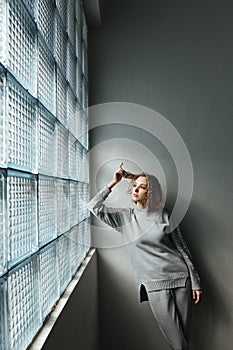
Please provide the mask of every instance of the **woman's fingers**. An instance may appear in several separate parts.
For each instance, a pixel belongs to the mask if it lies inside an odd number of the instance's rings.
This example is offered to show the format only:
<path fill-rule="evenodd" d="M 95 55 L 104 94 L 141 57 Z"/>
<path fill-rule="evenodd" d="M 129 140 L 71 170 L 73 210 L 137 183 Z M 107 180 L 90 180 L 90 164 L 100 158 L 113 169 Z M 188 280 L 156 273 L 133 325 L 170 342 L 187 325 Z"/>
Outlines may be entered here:
<path fill-rule="evenodd" d="M 198 304 L 200 302 L 202 293 L 202 290 L 194 290 L 192 291 L 193 295 L 193 299 L 195 300 L 195 304 Z"/>

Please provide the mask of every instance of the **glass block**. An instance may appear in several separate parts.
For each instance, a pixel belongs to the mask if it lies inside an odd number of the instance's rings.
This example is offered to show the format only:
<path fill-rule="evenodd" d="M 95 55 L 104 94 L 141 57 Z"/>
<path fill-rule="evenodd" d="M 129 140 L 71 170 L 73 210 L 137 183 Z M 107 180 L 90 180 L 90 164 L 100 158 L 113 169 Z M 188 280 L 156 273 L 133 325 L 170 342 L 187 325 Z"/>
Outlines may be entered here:
<path fill-rule="evenodd" d="M 45 109 L 39 104 L 37 111 L 38 111 L 38 148 L 39 153 L 38 156 L 38 172 L 51 175 L 55 175 L 56 163 L 56 119 Z"/>
<path fill-rule="evenodd" d="M 88 187 L 89 187 L 88 183 L 83 183 L 83 191 L 82 204 L 83 208 L 86 208 L 88 201 L 89 194 L 88 190 L 89 192 Z M 83 215 L 84 213 L 84 218 L 86 218 L 88 214 L 88 213 L 87 209 L 84 209 Z"/>
<path fill-rule="evenodd" d="M 78 222 L 81 222 L 84 218 L 84 207 L 83 190 L 83 184 L 84 183 L 80 182 L 78 184 L 78 204 L 77 208 L 78 212 L 77 211 Z"/>
<path fill-rule="evenodd" d="M 86 149 L 82 147 L 81 152 L 82 152 L 82 156 L 81 163 L 79 163 L 78 171 L 79 179 L 80 181 L 84 182 L 88 182 L 88 154 Z"/>
<path fill-rule="evenodd" d="M 5 167 L 6 167 L 7 159 L 6 161 L 7 155 L 7 150 L 6 131 L 7 120 L 6 115 L 6 79 L 4 74 L 0 70 L 0 166 Z"/>
<path fill-rule="evenodd" d="M 76 0 L 67 0 L 67 29 L 68 35 L 72 44 L 72 45 L 75 50 L 75 27 L 76 15 L 76 11 L 75 4 Z"/>
<path fill-rule="evenodd" d="M 55 113 L 55 62 L 53 57 L 50 51 L 49 51 L 42 38 L 39 35 L 38 42 L 38 97 L 39 99 L 51 113 Z"/>
<path fill-rule="evenodd" d="M 37 195 L 36 176 L 8 170 L 7 177 L 8 213 L 8 267 L 14 265 L 21 260 L 36 251 L 38 247 L 37 230 Z"/>
<path fill-rule="evenodd" d="M 67 17 L 67 0 L 56 0 L 56 5 L 61 18 L 64 24 L 64 25 L 66 29 Z"/>
<path fill-rule="evenodd" d="M 6 298 L 6 287 L 7 289 L 6 283 L 6 279 L 7 278 L 4 277 L 0 278 L 0 350 L 5 350 L 9 349 L 8 340 L 8 330 L 7 317 Z"/>
<path fill-rule="evenodd" d="M 60 295 L 62 294 L 69 283 L 71 279 L 71 268 L 70 264 L 69 245 L 69 238 L 65 235 L 64 235 L 57 241 L 57 245 L 58 265 L 59 269 L 60 287 Z"/>
<path fill-rule="evenodd" d="M 83 148 L 82 145 L 78 142 L 76 142 L 76 164 L 77 178 L 80 182 L 81 181 L 83 180 L 82 167 L 83 166 L 82 161 Z"/>
<path fill-rule="evenodd" d="M 85 220 L 84 221 L 84 235 L 85 245 L 86 253 L 88 252 L 91 246 L 91 242 L 90 229 L 90 217 L 89 212 Z"/>
<path fill-rule="evenodd" d="M 67 125 L 67 83 L 65 78 L 59 69 L 57 67 L 56 76 L 56 115 L 59 121 L 60 120 L 62 123 L 62 124 Z"/>
<path fill-rule="evenodd" d="M 84 227 L 84 221 L 81 221 L 78 226 L 78 238 L 79 248 L 80 262 L 82 262 L 85 256 L 86 250 L 85 252 L 84 238 L 85 240 L 84 235 L 85 234 Z"/>
<path fill-rule="evenodd" d="M 85 77 L 86 81 L 88 81 L 88 63 L 87 48 L 85 43 L 83 40 L 82 45 L 82 70 Z"/>
<path fill-rule="evenodd" d="M 65 30 L 65 28 L 61 18 L 58 12 L 56 10 L 55 19 L 55 57 L 56 61 L 58 64 L 64 75 L 66 75 L 66 65 L 67 47 L 67 38 L 68 40 L 67 34 Z"/>
<path fill-rule="evenodd" d="M 33 18 L 35 17 L 36 11 L 36 1 L 38 0 L 22 0 L 24 3 L 28 11 L 29 11 Z"/>
<path fill-rule="evenodd" d="M 79 233 L 78 229 L 78 225 L 72 227 L 66 236 L 68 237 L 69 241 L 70 253 L 69 251 L 70 261 L 71 271 L 72 275 L 74 275 L 80 265 L 81 261 L 80 249 L 78 233 Z"/>
<path fill-rule="evenodd" d="M 71 227 L 75 226 L 78 222 L 77 210 L 78 206 L 78 182 L 72 181 L 70 181 L 70 187 L 69 192 L 70 190 L 69 201 L 69 209 L 70 225 Z"/>
<path fill-rule="evenodd" d="M 85 110 L 87 110 L 88 106 L 88 86 L 86 81 L 84 77 L 83 76 L 82 83 L 82 108 Z"/>
<path fill-rule="evenodd" d="M 4 0 L 0 0 L 0 61 L 1 63 L 5 63 L 6 55 L 6 42 L 5 37 L 6 19 L 6 5 Z"/>
<path fill-rule="evenodd" d="M 63 180 L 57 180 L 56 183 L 56 191 L 57 199 L 56 197 L 57 209 L 57 226 L 58 234 L 60 235 L 64 233 L 69 230 L 70 226 L 69 217 L 69 181 Z"/>
<path fill-rule="evenodd" d="M 69 142 L 69 177 L 72 179 L 76 180 L 77 178 L 77 167 L 76 150 L 76 141 L 75 137 L 73 137 L 70 133 Z"/>
<path fill-rule="evenodd" d="M 55 5 L 54 0 L 49 0 L 51 1 L 45 0 L 38 0 L 38 15 L 36 20 L 37 20 L 38 27 L 44 39 L 52 52 L 53 52 L 54 48 L 54 21 Z"/>
<path fill-rule="evenodd" d="M 78 100 L 81 106 L 82 100 L 82 81 L 83 77 L 81 65 L 77 62 L 76 80 L 76 95 Z"/>
<path fill-rule="evenodd" d="M 88 147 L 88 117 L 87 115 L 88 109 L 86 110 L 80 110 L 78 113 L 79 116 L 78 120 L 79 124 L 77 128 L 79 130 L 77 134 L 77 138 L 82 145 L 87 149 Z"/>
<path fill-rule="evenodd" d="M 82 19 L 83 11 L 81 1 L 77 0 L 76 3 L 76 21 L 80 28 L 82 28 Z"/>
<path fill-rule="evenodd" d="M 68 88 L 67 91 L 67 126 L 70 131 L 73 135 L 76 135 L 76 98 L 74 94 L 70 88 Z"/>
<path fill-rule="evenodd" d="M 71 45 L 70 41 L 68 41 L 67 50 L 67 73 L 66 77 L 70 85 L 74 92 L 76 91 L 76 58 L 75 53 Z"/>
<path fill-rule="evenodd" d="M 68 177 L 69 175 L 69 134 L 68 130 L 59 123 L 57 123 L 57 172 L 57 176 L 60 177 Z"/>
<path fill-rule="evenodd" d="M 8 90 L 7 108 L 6 112 L 8 116 L 8 165 L 22 169 L 34 171 L 36 168 L 36 110 L 35 101 L 12 79 L 8 78 L 7 86 Z"/>
<path fill-rule="evenodd" d="M 38 257 L 36 256 L 27 260 L 8 273 L 8 311 L 9 333 L 9 343 L 10 349 L 19 350 L 26 349 L 34 337 L 36 333 L 43 323 L 41 321 L 40 306 L 38 272 Z"/>
<path fill-rule="evenodd" d="M 53 306 L 59 297 L 59 284 L 58 269 L 58 265 L 56 249 L 56 241 L 43 248 L 39 253 L 40 279 L 41 308 L 42 316 L 43 321 L 50 312 Z"/>
<path fill-rule="evenodd" d="M 87 26 L 85 13 L 83 10 L 82 14 L 82 18 L 83 28 L 82 26 L 83 30 L 83 40 L 87 48 Z"/>
<path fill-rule="evenodd" d="M 39 238 L 39 246 L 41 246 L 48 242 L 53 240 L 57 235 L 57 219 L 56 196 L 56 186 L 55 179 L 39 175 L 38 193 L 39 197 L 39 230 L 38 234 Z"/>
<path fill-rule="evenodd" d="M 34 95 L 36 90 L 36 26 L 27 10 L 22 2 L 17 0 L 8 0 L 8 34 L 7 38 L 8 42 L 7 65 L 17 78 L 23 85 L 27 89 Z"/>
<path fill-rule="evenodd" d="M 5 213 L 6 195 L 6 191 L 5 193 L 6 187 L 6 178 L 4 170 L 0 170 L 0 276 L 6 272 L 6 267 L 7 269 L 6 262 L 6 242 L 5 224 L 5 219 L 6 211 Z"/>

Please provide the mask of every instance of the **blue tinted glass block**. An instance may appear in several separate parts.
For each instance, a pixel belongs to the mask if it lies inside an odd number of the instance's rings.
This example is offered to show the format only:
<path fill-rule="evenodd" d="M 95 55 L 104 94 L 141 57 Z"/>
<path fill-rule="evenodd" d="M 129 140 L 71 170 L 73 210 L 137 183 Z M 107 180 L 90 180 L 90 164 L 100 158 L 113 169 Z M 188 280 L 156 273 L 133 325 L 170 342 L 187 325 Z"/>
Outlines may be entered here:
<path fill-rule="evenodd" d="M 65 76 L 66 74 L 66 65 L 67 47 L 67 42 L 68 38 L 65 29 L 64 25 L 60 16 L 58 12 L 56 10 L 55 19 L 55 58 L 57 63 Z"/>
<path fill-rule="evenodd" d="M 76 66 L 77 62 L 74 49 L 73 48 L 70 42 L 71 41 L 68 41 L 67 50 L 67 72 L 66 77 L 74 93 L 76 92 Z"/>
<path fill-rule="evenodd" d="M 6 257 L 7 253 L 6 248 L 6 226 L 5 228 L 6 222 L 6 212 L 5 208 L 6 200 L 6 178 L 4 170 L 0 170 L 0 277 L 4 272 L 5 274 L 7 266 L 6 263 Z"/>
<path fill-rule="evenodd" d="M 67 0 L 56 0 L 56 5 L 61 18 L 62 18 L 62 20 L 64 24 L 64 25 L 66 29 L 67 17 Z"/>
<path fill-rule="evenodd" d="M 88 110 L 84 110 L 78 105 L 77 115 L 76 124 L 77 122 L 76 129 L 76 137 L 83 147 L 87 149 L 87 142 L 88 124 L 88 119 L 87 114 Z"/>
<path fill-rule="evenodd" d="M 38 0 L 22 0 L 24 3 L 27 9 L 30 13 L 33 16 L 31 17 L 35 17 L 36 11 L 36 1 Z"/>
<path fill-rule="evenodd" d="M 69 177 L 72 179 L 76 180 L 77 178 L 77 166 L 76 149 L 76 141 L 75 137 L 73 137 L 70 133 L 69 142 Z"/>
<path fill-rule="evenodd" d="M 74 181 L 70 181 L 70 185 L 69 204 L 69 209 L 70 225 L 71 227 L 75 226 L 78 222 L 77 212 L 78 202 L 78 183 Z"/>
<path fill-rule="evenodd" d="M 4 0 L 0 0 L 0 62 L 4 64 L 5 63 L 6 55 L 6 42 L 5 37 L 6 19 L 6 3 Z"/>
<path fill-rule="evenodd" d="M 68 233 L 65 235 L 68 237 L 69 241 L 70 253 L 69 251 L 70 261 L 71 271 L 72 275 L 74 275 L 80 265 L 81 259 L 79 246 L 78 235 L 79 231 L 78 230 L 78 225 L 77 225 L 73 227 L 72 227 Z"/>
<path fill-rule="evenodd" d="M 82 145 L 78 142 L 76 142 L 76 163 L 77 169 L 76 167 L 77 175 L 77 179 L 80 181 L 82 181 L 82 156 L 83 150 Z"/>
<path fill-rule="evenodd" d="M 82 12 L 82 17 L 83 33 L 83 40 L 85 43 L 87 47 L 87 27 L 86 18 L 84 10 Z M 81 2 L 82 8 L 83 10 L 83 6 Z"/>
<path fill-rule="evenodd" d="M 65 78 L 61 72 L 60 69 L 57 68 L 56 73 L 56 116 L 60 122 L 64 125 L 67 125 L 67 86 L 68 86 L 67 82 Z"/>
<path fill-rule="evenodd" d="M 38 27 L 44 39 L 52 52 L 53 52 L 54 38 L 54 21 L 55 5 L 53 0 L 47 1 L 49 0 L 38 0 L 38 12 L 37 21 Z"/>
<path fill-rule="evenodd" d="M 68 35 L 72 44 L 73 48 L 75 48 L 75 27 L 76 13 L 75 4 L 76 0 L 67 0 L 67 29 Z"/>
<path fill-rule="evenodd" d="M 24 86 L 33 94 L 35 94 L 36 84 L 36 26 L 27 10 L 22 2 L 17 0 L 8 0 L 8 33 L 7 37 L 8 41 L 7 65 L 10 69 Z"/>
<path fill-rule="evenodd" d="M 26 349 L 32 340 L 38 330 L 42 326 L 40 307 L 41 309 L 39 292 L 38 269 L 38 256 L 32 256 L 34 257 L 25 261 L 9 272 L 8 279 L 8 311 L 9 333 L 9 345 L 10 349 L 19 350 Z"/>
<path fill-rule="evenodd" d="M 53 242 L 41 250 L 40 249 L 39 255 L 40 277 L 39 282 L 40 280 L 40 291 L 41 297 L 40 301 L 42 313 L 42 319 L 43 321 L 50 312 L 53 306 L 59 297 L 59 286 L 58 267 L 58 263 L 56 249 L 56 242 Z"/>
<path fill-rule="evenodd" d="M 89 216 L 87 216 L 84 222 L 84 241 L 86 253 L 88 252 L 91 246 L 90 228 Z"/>
<path fill-rule="evenodd" d="M 56 184 L 54 178 L 51 178 L 39 175 L 39 182 L 38 187 L 39 193 L 39 230 L 38 234 L 39 238 L 39 245 L 41 246 L 57 237 L 57 218 L 56 195 Z"/>
<path fill-rule="evenodd" d="M 14 265 L 21 260 L 36 251 L 38 247 L 37 230 L 37 193 L 36 176 L 31 175 L 8 170 L 7 177 L 8 215 L 8 265 L 10 266 Z"/>
<path fill-rule="evenodd" d="M 87 204 L 89 200 L 89 187 L 88 183 L 83 183 L 83 198 L 82 196 L 83 201 L 82 206 L 83 204 L 84 208 L 86 208 Z M 88 214 L 88 210 L 87 209 L 84 209 L 84 217 L 85 219 Z"/>
<path fill-rule="evenodd" d="M 7 150 L 6 133 L 7 118 L 6 113 L 6 101 L 5 103 L 6 95 L 6 79 L 4 74 L 0 71 L 0 166 L 5 167 L 6 167 Z"/>
<path fill-rule="evenodd" d="M 57 227 L 58 233 L 59 235 L 64 233 L 70 229 L 69 214 L 69 181 L 63 180 L 57 180 L 56 183 L 56 192 L 57 198 L 56 196 L 57 210 Z"/>
<path fill-rule="evenodd" d="M 76 98 L 74 94 L 70 88 L 68 88 L 67 93 L 67 126 L 70 131 L 73 135 L 76 135 Z"/>
<path fill-rule="evenodd" d="M 77 0 L 76 3 L 76 20 L 77 24 L 81 29 L 82 27 L 82 21 L 83 11 L 81 1 Z"/>
<path fill-rule="evenodd" d="M 8 328 L 7 317 L 6 298 L 6 279 L 7 278 L 3 277 L 1 278 L 0 279 L 0 350 L 5 350 L 9 349 L 8 338 Z"/>
<path fill-rule="evenodd" d="M 21 169 L 34 171 L 36 168 L 36 110 L 35 101 L 12 79 L 8 78 L 7 84 L 8 94 L 6 112 L 8 116 L 8 164 Z"/>
<path fill-rule="evenodd" d="M 51 53 L 46 46 L 42 38 L 39 35 L 38 42 L 38 97 L 39 99 L 51 113 L 55 113 L 55 61 Z"/>
<path fill-rule="evenodd" d="M 78 217 L 78 221 L 81 222 L 84 218 L 84 209 L 83 205 L 84 207 L 83 191 L 83 184 L 84 183 L 80 182 L 78 184 L 78 205 L 77 207 L 78 211 L 77 215 Z"/>
<path fill-rule="evenodd" d="M 75 135 L 78 140 L 79 140 L 81 135 L 82 129 L 81 131 L 82 125 L 82 110 L 81 106 L 79 102 L 77 102 L 76 115 L 76 135 Z"/>
<path fill-rule="evenodd" d="M 57 172 L 57 176 L 60 177 L 68 177 L 69 175 L 69 133 L 67 129 L 59 123 L 57 123 Z"/>
<path fill-rule="evenodd" d="M 79 234 L 79 243 L 80 255 L 81 263 L 85 257 L 86 253 L 85 248 L 85 240 L 84 233 L 85 235 L 84 226 L 84 221 L 81 221 L 79 225 L 78 224 Z"/>
<path fill-rule="evenodd" d="M 46 110 L 39 104 L 37 111 L 38 111 L 38 137 L 39 135 L 38 144 L 39 148 L 38 149 L 39 152 L 38 157 L 38 171 L 41 173 L 52 175 L 56 174 L 55 168 L 56 170 L 56 119 Z"/>
<path fill-rule="evenodd" d="M 82 107 L 85 111 L 87 109 L 88 105 L 88 87 L 87 82 L 84 77 L 82 80 Z"/>
<path fill-rule="evenodd" d="M 69 238 L 65 235 L 63 235 L 57 242 L 57 246 L 58 266 L 59 270 L 60 288 L 60 295 L 62 294 L 69 283 L 71 279 L 71 268 L 70 264 L 69 245 Z"/>
<path fill-rule="evenodd" d="M 87 48 L 85 43 L 83 40 L 82 45 L 82 70 L 86 81 L 88 81 L 88 59 Z"/>
<path fill-rule="evenodd" d="M 81 65 L 78 62 L 77 64 L 76 81 L 76 95 L 80 105 L 81 105 L 82 101 L 82 75 L 83 77 Z"/>

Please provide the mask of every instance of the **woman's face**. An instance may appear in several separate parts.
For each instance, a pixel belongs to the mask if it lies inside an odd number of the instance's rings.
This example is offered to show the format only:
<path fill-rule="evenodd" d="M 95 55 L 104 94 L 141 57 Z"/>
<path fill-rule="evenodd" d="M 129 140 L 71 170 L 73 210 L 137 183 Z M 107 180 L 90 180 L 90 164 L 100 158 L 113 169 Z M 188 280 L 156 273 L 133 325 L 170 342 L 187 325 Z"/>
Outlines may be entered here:
<path fill-rule="evenodd" d="M 146 176 L 140 176 L 134 181 L 133 185 L 132 194 L 132 200 L 135 202 L 137 202 L 137 205 L 141 205 L 144 206 L 146 202 L 147 198 L 148 188 L 147 180 Z"/>

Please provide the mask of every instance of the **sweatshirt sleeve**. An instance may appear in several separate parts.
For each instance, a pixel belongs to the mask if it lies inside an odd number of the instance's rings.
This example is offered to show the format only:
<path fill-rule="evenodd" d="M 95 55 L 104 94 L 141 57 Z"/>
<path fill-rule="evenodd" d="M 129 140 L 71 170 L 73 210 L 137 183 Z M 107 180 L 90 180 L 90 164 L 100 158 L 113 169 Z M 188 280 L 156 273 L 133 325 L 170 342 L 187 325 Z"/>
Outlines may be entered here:
<path fill-rule="evenodd" d="M 106 186 L 100 190 L 90 201 L 87 205 L 87 207 L 92 213 L 94 215 L 99 219 L 111 227 L 115 229 L 120 232 L 122 232 L 121 227 L 128 222 L 129 222 L 129 210 L 126 208 L 117 208 L 107 207 L 104 203 L 105 200 L 112 191 Z"/>
<path fill-rule="evenodd" d="M 179 252 L 182 256 L 188 268 L 191 280 L 192 289 L 195 290 L 200 290 L 201 288 L 200 278 L 198 273 L 194 266 L 192 257 L 188 247 L 184 239 L 180 230 L 179 226 L 177 226 L 170 234 L 171 239 L 173 243 L 176 247 Z"/>

